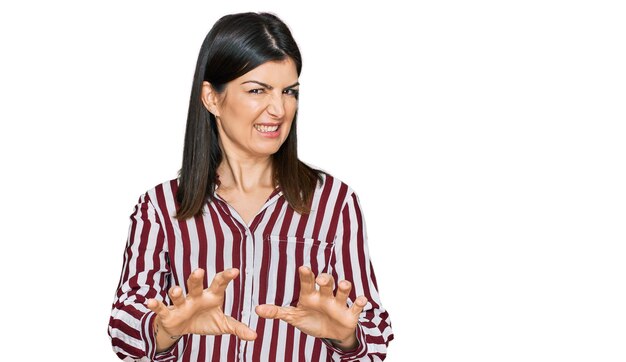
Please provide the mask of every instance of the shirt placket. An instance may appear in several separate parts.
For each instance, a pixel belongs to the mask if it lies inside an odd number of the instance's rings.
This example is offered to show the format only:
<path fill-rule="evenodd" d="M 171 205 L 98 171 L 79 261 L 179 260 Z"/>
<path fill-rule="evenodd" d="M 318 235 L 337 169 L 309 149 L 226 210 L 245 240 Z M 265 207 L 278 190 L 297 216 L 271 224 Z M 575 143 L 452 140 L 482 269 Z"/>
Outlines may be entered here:
<path fill-rule="evenodd" d="M 240 270 L 240 277 L 244 277 L 243 290 L 243 300 L 241 312 L 241 322 L 246 325 L 250 325 L 252 314 L 253 299 L 254 285 L 253 286 L 254 278 L 255 238 L 255 234 L 236 211 L 226 202 L 218 196 L 217 198 L 221 200 L 226 206 L 229 214 L 237 223 L 243 234 L 243 246 L 245 250 L 245 260 L 243 260 L 243 270 Z M 256 219 L 260 217 L 269 206 L 275 203 L 282 193 L 276 191 L 263 206 L 251 224 L 256 225 Z M 241 361 L 245 361 L 245 356 L 247 341 L 240 340 L 238 348 L 238 353 L 237 360 Z M 262 238 L 262 235 L 258 237 Z"/>
<path fill-rule="evenodd" d="M 243 301 L 241 315 L 241 322 L 249 327 L 252 313 L 252 301 L 253 285 L 254 271 L 253 267 L 254 249 L 254 236 L 249 227 L 245 226 L 244 245 L 246 252 L 244 270 L 242 271 L 245 281 L 244 286 Z M 245 349 L 247 342 L 242 340 L 241 340 L 239 346 L 239 361 L 245 361 Z"/>

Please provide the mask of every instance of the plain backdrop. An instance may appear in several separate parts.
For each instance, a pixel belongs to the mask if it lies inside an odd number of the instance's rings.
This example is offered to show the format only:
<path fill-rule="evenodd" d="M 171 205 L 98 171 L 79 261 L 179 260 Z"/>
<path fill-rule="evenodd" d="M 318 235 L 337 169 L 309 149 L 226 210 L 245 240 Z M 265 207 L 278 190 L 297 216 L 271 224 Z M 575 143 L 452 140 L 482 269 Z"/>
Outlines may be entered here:
<path fill-rule="evenodd" d="M 384 307 L 389 311 L 396 338 L 390 345 L 387 361 L 624 361 L 626 357 L 626 230 L 626 126 L 626 13 L 621 1 L 473 1 L 385 2 L 180 1 L 19 1 L 0 4 L 0 201 L 2 361 L 115 361 L 107 334 L 109 312 L 119 278 L 130 215 L 139 196 L 154 185 L 175 177 L 180 166 L 188 101 L 197 54 L 207 31 L 220 16 L 239 11 L 269 11 L 277 14 L 290 26 L 304 56 L 298 129 L 301 159 L 324 169 L 351 185 L 360 196 L 368 227 L 369 245 Z"/>

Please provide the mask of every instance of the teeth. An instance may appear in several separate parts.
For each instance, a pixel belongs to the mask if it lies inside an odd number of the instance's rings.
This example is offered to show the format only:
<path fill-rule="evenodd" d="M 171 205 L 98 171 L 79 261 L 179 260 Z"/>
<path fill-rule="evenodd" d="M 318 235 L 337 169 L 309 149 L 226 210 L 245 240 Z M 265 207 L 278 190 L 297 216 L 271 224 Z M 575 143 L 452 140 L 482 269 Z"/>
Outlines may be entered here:
<path fill-rule="evenodd" d="M 254 125 L 254 126 L 258 131 L 263 132 L 273 132 L 277 130 L 279 126 L 278 125 L 272 126 L 258 125 Z"/>

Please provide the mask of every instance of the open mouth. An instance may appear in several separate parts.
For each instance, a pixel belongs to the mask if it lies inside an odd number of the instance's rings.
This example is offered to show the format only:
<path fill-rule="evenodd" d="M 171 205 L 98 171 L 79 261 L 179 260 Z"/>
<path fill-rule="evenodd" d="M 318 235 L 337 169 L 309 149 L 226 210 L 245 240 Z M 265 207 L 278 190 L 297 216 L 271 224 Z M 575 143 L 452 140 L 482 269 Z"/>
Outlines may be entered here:
<path fill-rule="evenodd" d="M 262 133 L 276 132 L 278 130 L 279 126 L 280 125 L 273 125 L 269 126 L 265 125 L 261 125 L 255 124 L 254 126 L 256 130 L 257 130 Z"/>

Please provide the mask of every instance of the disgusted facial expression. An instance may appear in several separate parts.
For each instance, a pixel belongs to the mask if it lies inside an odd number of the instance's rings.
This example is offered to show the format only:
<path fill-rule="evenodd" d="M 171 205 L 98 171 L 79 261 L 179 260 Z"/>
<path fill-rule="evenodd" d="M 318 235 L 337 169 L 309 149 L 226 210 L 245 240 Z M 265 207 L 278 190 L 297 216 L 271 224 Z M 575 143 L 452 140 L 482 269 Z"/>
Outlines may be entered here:
<path fill-rule="evenodd" d="M 208 82 L 203 82 L 202 97 L 204 105 L 216 117 L 220 141 L 222 147 L 226 154 L 246 158 L 267 157 L 277 152 L 288 136 L 298 105 L 298 76 L 295 64 L 290 58 L 279 61 L 269 61 L 264 63 L 241 76 L 227 83 L 223 92 L 217 93 Z"/>

